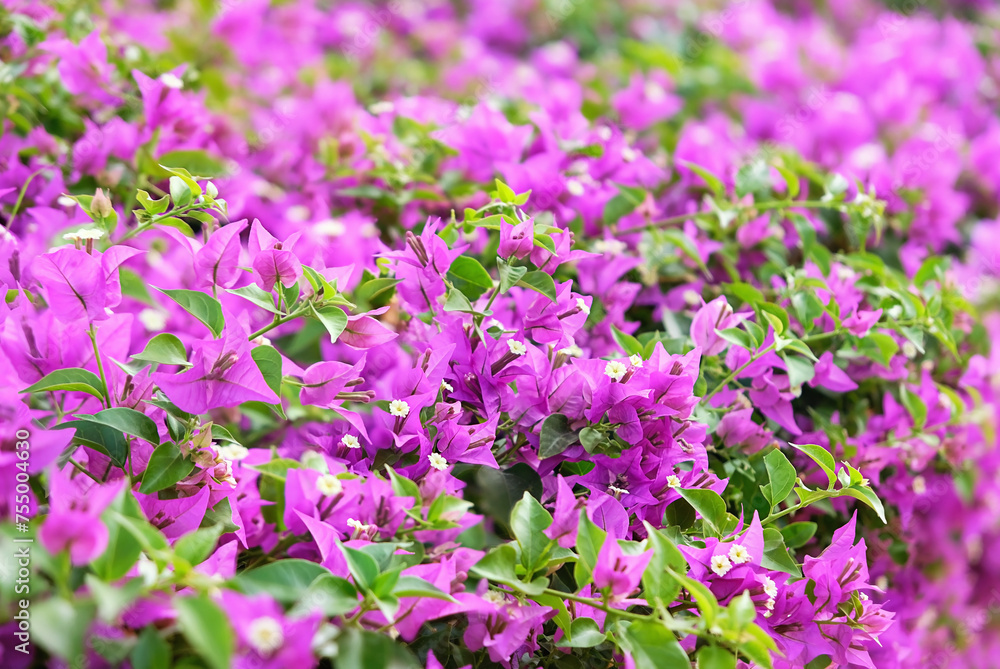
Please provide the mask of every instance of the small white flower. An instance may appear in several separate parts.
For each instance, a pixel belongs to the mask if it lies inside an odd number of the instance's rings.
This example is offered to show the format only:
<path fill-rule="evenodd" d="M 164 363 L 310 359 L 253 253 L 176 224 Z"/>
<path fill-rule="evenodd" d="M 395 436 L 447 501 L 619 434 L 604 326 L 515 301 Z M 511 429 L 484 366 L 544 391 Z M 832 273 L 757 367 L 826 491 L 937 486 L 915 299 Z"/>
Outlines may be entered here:
<path fill-rule="evenodd" d="M 667 478 L 667 483 L 668 487 L 673 488 L 679 488 L 681 485 L 681 481 L 679 477 L 675 475 L 669 475 Z"/>
<path fill-rule="evenodd" d="M 495 604 L 502 604 L 506 603 L 507 599 L 503 593 L 493 590 L 489 590 L 482 595 L 482 599 L 488 602 Z"/>
<path fill-rule="evenodd" d="M 627 146 L 622 148 L 621 152 L 621 156 L 624 162 L 629 163 L 634 162 L 638 156 L 637 152 L 632 148 Z"/>
<path fill-rule="evenodd" d="M 309 207 L 300 204 L 289 207 L 286 213 L 286 217 L 290 221 L 298 223 L 305 222 L 310 218 L 311 214 Z"/>
<path fill-rule="evenodd" d="M 765 575 L 764 577 L 763 591 L 769 598 L 774 599 L 777 595 L 777 587 L 774 581 L 769 577 Z"/>
<path fill-rule="evenodd" d="M 451 384 L 444 380 L 442 380 L 441 385 L 442 390 L 445 390 L 449 392 L 454 392 L 454 388 Z"/>
<path fill-rule="evenodd" d="M 908 359 L 912 359 L 916 356 L 918 352 L 916 347 L 913 343 L 909 341 L 905 341 L 902 345 L 902 352 Z"/>
<path fill-rule="evenodd" d="M 923 495 L 926 491 L 926 480 L 923 476 L 919 475 L 914 477 L 912 484 L 912 489 L 915 494 L 919 495 Z"/>
<path fill-rule="evenodd" d="M 775 599 L 773 598 L 769 598 L 765 603 L 765 607 L 766 607 L 768 611 L 773 611 L 773 609 L 775 605 Z"/>
<path fill-rule="evenodd" d="M 576 304 L 580 311 L 588 315 L 590 314 L 591 310 L 584 299 L 585 298 L 576 298 Z"/>
<path fill-rule="evenodd" d="M 726 555 L 714 555 L 711 560 L 711 570 L 717 575 L 721 577 L 728 573 L 731 569 L 732 565 L 729 559 Z"/>
<path fill-rule="evenodd" d="M 600 239 L 594 242 L 593 247 L 594 251 L 598 253 L 604 253 L 614 255 L 618 255 L 624 252 L 627 248 L 626 244 L 620 240 L 612 239 Z"/>
<path fill-rule="evenodd" d="M 346 434 L 341 438 L 341 443 L 346 447 L 350 449 L 357 449 L 361 447 L 360 440 L 355 436 L 350 434 Z"/>
<path fill-rule="evenodd" d="M 608 485 L 608 491 L 614 494 L 629 494 L 629 491 L 612 485 Z"/>
<path fill-rule="evenodd" d="M 336 219 L 327 219 L 317 223 L 312 226 L 312 230 L 317 234 L 329 237 L 339 237 L 343 235 L 347 229 L 344 223 Z"/>
<path fill-rule="evenodd" d="M 249 643 L 262 655 L 268 656 L 281 648 L 284 642 L 284 634 L 280 623 L 273 618 L 265 616 L 252 621 L 249 628 Z"/>
<path fill-rule="evenodd" d="M 656 103 L 663 101 L 666 97 L 666 92 L 660 84 L 654 81 L 647 81 L 644 87 L 644 94 L 649 102 Z"/>
<path fill-rule="evenodd" d="M 374 115 L 378 116 L 387 113 L 392 113 L 395 109 L 394 103 L 391 101 L 380 101 L 369 106 L 369 112 Z"/>
<path fill-rule="evenodd" d="M 860 594 L 859 592 L 859 599 L 862 601 L 867 601 L 869 600 L 869 596 L 865 593 L 861 592 Z"/>
<path fill-rule="evenodd" d="M 149 308 L 145 308 L 139 312 L 138 319 L 145 328 L 150 331 L 160 331 L 165 328 L 167 321 L 167 314 L 157 309 Z"/>
<path fill-rule="evenodd" d="M 734 564 L 741 564 L 749 562 L 751 559 L 749 552 L 742 544 L 734 544 L 729 551 L 729 557 Z"/>
<path fill-rule="evenodd" d="M 439 471 L 444 471 L 449 467 L 447 460 L 437 452 L 429 454 L 428 459 L 431 467 Z"/>
<path fill-rule="evenodd" d="M 375 528 L 373 525 L 367 524 L 353 518 L 348 518 L 347 525 L 353 529 L 358 532 L 367 532 Z"/>
<path fill-rule="evenodd" d="M 511 339 L 506 342 L 511 353 L 516 356 L 522 356 L 527 352 L 526 346 L 522 342 L 512 339 Z"/>
<path fill-rule="evenodd" d="M 231 461 L 240 461 L 249 456 L 249 450 L 240 444 L 230 443 L 216 447 L 216 450 L 219 455 L 226 460 Z"/>
<path fill-rule="evenodd" d="M 642 357 L 637 354 L 634 354 L 629 357 L 629 361 L 632 366 L 636 368 L 643 368 L 643 361 Z"/>
<path fill-rule="evenodd" d="M 575 343 L 560 350 L 558 352 L 565 355 L 569 357 L 581 357 L 583 354 L 583 350 L 578 346 Z"/>
<path fill-rule="evenodd" d="M 343 486 L 339 478 L 332 474 L 323 474 L 316 480 L 316 488 L 321 494 L 328 497 L 336 495 L 342 492 Z"/>
<path fill-rule="evenodd" d="M 159 79 L 166 87 L 174 89 L 182 89 L 184 84 L 182 80 L 175 74 L 168 72 L 160 75 Z"/>
<path fill-rule="evenodd" d="M 393 400 L 390 404 L 389 408 L 390 410 L 390 414 L 397 417 L 404 418 L 410 413 L 410 408 L 407 402 L 403 400 Z"/>
<path fill-rule="evenodd" d="M 597 128 L 597 134 L 600 139 L 604 141 L 610 140 L 613 134 L 613 133 L 610 127 L 603 125 Z"/>
<path fill-rule="evenodd" d="M 686 304 L 692 306 L 699 304 L 701 300 L 700 294 L 696 291 L 692 289 L 687 289 L 681 294 Z"/>
<path fill-rule="evenodd" d="M 98 240 L 104 237 L 105 232 L 101 229 L 97 228 L 88 228 L 77 231 L 80 239 L 85 240 Z"/>
<path fill-rule="evenodd" d="M 609 361 L 606 365 L 604 374 L 615 381 L 620 381 L 628 371 L 627 365 L 619 361 Z"/>
<path fill-rule="evenodd" d="M 583 196 L 585 192 L 585 188 L 581 182 L 575 179 L 569 179 L 566 183 L 566 188 L 569 193 L 574 196 L 577 197 Z"/>
<path fill-rule="evenodd" d="M 771 611 L 770 610 L 763 612 L 763 617 L 766 619 L 771 617 L 773 615 Z"/>

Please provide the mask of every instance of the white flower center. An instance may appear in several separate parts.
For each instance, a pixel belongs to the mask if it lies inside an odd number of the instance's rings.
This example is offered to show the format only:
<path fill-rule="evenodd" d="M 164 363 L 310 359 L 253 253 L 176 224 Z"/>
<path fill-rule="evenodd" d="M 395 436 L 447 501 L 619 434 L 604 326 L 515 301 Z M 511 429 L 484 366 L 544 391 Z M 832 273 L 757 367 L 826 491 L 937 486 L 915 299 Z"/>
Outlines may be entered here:
<path fill-rule="evenodd" d="M 735 564 L 742 564 L 750 561 L 751 557 L 748 550 L 742 545 L 738 544 L 734 544 L 729 551 L 729 559 Z"/>
<path fill-rule="evenodd" d="M 605 368 L 605 375 L 616 381 L 620 381 L 628 371 L 628 369 L 626 365 L 619 361 L 609 361 Z"/>
<path fill-rule="evenodd" d="M 732 565 L 729 559 L 726 555 L 717 555 L 712 557 L 711 562 L 711 568 L 714 573 L 719 576 L 723 576 L 731 570 Z"/>
<path fill-rule="evenodd" d="M 643 364 L 643 358 L 637 354 L 630 355 L 629 361 L 632 366 L 636 368 L 642 368 Z"/>
<path fill-rule="evenodd" d="M 407 402 L 403 400 L 393 400 L 390 404 L 389 408 L 390 410 L 390 414 L 397 417 L 405 418 L 410 413 L 410 408 Z"/>
<path fill-rule="evenodd" d="M 272 617 L 261 617 L 252 621 L 249 630 L 249 639 L 252 646 L 262 655 L 269 655 L 280 648 L 284 642 L 284 634 L 280 623 Z"/>
<path fill-rule="evenodd" d="M 443 456 L 438 453 L 431 453 L 428 458 L 430 466 L 439 471 L 444 471 L 449 467 L 447 460 Z"/>
<path fill-rule="evenodd" d="M 360 440 L 355 436 L 350 434 L 346 434 L 341 438 L 341 443 L 346 447 L 352 449 L 356 449 L 361 447 Z"/>
<path fill-rule="evenodd" d="M 343 488 L 342 483 L 339 478 L 338 478 L 332 474 L 323 474 L 316 480 L 316 488 L 323 496 L 333 496 L 342 492 Z"/>
<path fill-rule="evenodd" d="M 216 448 L 219 455 L 226 460 L 231 461 L 239 461 L 245 459 L 249 454 L 249 450 L 245 447 L 239 444 L 230 443 Z"/>
<path fill-rule="evenodd" d="M 509 347 L 510 352 L 516 356 L 523 356 L 527 351 L 526 347 L 522 342 L 512 339 L 507 341 L 508 349 Z"/>
<path fill-rule="evenodd" d="M 669 475 L 667 478 L 667 483 L 668 487 L 673 488 L 678 488 L 681 486 L 681 482 L 678 476 L 674 475 Z"/>

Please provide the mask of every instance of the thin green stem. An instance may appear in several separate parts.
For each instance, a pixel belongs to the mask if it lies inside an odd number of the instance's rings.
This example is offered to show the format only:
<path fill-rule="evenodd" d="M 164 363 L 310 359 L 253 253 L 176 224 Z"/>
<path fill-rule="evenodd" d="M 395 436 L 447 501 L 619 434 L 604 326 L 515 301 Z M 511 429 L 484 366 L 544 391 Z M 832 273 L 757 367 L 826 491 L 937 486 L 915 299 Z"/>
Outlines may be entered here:
<path fill-rule="evenodd" d="M 14 220 L 14 219 L 20 208 L 27 190 L 34 178 L 46 170 L 51 168 L 51 166 L 44 166 L 34 172 L 29 176 L 20 190 L 20 192 L 5 226 L 9 229 Z"/>
<path fill-rule="evenodd" d="M 105 406 L 111 408 L 111 398 L 109 389 L 103 366 L 102 360 L 96 340 L 96 331 L 93 324 L 91 323 L 88 331 L 92 344 L 95 358 L 101 380 Z"/>
<path fill-rule="evenodd" d="M 100 484 L 100 480 L 90 472 L 74 459 L 72 457 L 68 460 L 75 468 L 96 482 Z"/>
<path fill-rule="evenodd" d="M 283 317 L 275 316 L 274 320 L 270 324 L 263 327 L 249 335 L 248 339 L 253 340 L 260 336 L 281 325 L 295 319 L 304 313 L 305 309 L 299 309 Z"/>
<path fill-rule="evenodd" d="M 775 344 L 774 343 L 752 355 L 746 363 L 733 371 L 726 377 L 714 388 L 699 401 L 702 403 L 706 403 L 715 395 L 727 386 L 731 382 L 743 371 L 756 361 L 775 348 Z"/>
<path fill-rule="evenodd" d="M 609 606 L 600 600 L 560 591 L 549 588 L 545 588 L 544 594 L 556 596 L 566 600 L 577 602 L 608 613 L 632 620 L 648 620 L 648 616 L 614 608 Z"/>

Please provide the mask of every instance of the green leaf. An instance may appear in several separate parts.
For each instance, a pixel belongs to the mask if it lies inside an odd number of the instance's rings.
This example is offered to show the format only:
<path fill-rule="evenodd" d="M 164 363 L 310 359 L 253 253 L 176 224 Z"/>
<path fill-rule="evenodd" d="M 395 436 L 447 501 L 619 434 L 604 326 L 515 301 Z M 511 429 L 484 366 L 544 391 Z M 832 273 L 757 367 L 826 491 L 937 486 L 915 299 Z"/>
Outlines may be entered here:
<path fill-rule="evenodd" d="M 392 594 L 397 597 L 410 597 L 431 598 L 451 602 L 457 601 L 452 596 L 442 591 L 438 588 L 424 579 L 411 576 L 399 576 L 393 589 Z"/>
<path fill-rule="evenodd" d="M 115 585 L 106 583 L 93 574 L 86 574 L 84 580 L 97 605 L 97 614 L 102 621 L 109 624 L 113 624 L 117 621 L 119 614 L 136 599 L 145 587 L 142 578 L 134 578 L 121 585 Z"/>
<path fill-rule="evenodd" d="M 715 329 L 715 333 L 720 337 L 729 343 L 734 344 L 750 351 L 756 350 L 757 346 L 753 338 L 749 333 L 741 329 L 735 328 L 727 328 L 722 330 Z"/>
<path fill-rule="evenodd" d="M 912 392 L 907 388 L 905 383 L 900 385 L 900 394 L 902 403 L 910 415 L 914 423 L 913 427 L 914 431 L 920 431 L 925 427 L 928 414 L 928 409 L 926 403 L 916 394 Z"/>
<path fill-rule="evenodd" d="M 135 647 L 131 651 L 130 658 L 133 669 L 169 669 L 172 665 L 172 654 L 170 645 L 161 636 L 155 627 L 150 626 L 144 628 Z"/>
<path fill-rule="evenodd" d="M 388 635 L 376 632 L 364 631 L 349 626 L 337 639 L 338 651 L 335 665 L 336 669 L 376 668 L 381 669 L 419 669 L 423 666 L 405 646 L 392 640 Z"/>
<path fill-rule="evenodd" d="M 736 657 L 733 652 L 719 646 L 705 646 L 699 650 L 697 657 L 697 669 L 735 669 L 736 663 Z"/>
<path fill-rule="evenodd" d="M 170 198 L 167 196 L 157 199 L 153 199 L 146 191 L 139 189 L 137 192 L 136 198 L 145 211 L 153 215 L 161 214 L 166 211 L 169 206 Z"/>
<path fill-rule="evenodd" d="M 331 342 L 335 343 L 346 328 L 348 324 L 348 318 L 344 310 L 337 306 L 329 306 L 316 309 L 314 305 L 310 304 L 310 308 L 313 314 L 324 326 L 331 337 Z"/>
<path fill-rule="evenodd" d="M 270 345 L 262 345 L 252 348 L 251 355 L 269 388 L 280 398 L 281 394 L 282 372 L 282 358 L 280 353 Z"/>
<path fill-rule="evenodd" d="M 225 326 L 225 322 L 220 302 L 208 294 L 198 291 L 178 289 L 162 289 L 153 287 L 158 291 L 168 296 L 208 328 L 216 338 L 220 336 Z"/>
<path fill-rule="evenodd" d="M 838 496 L 850 496 L 861 501 L 873 509 L 883 523 L 887 523 L 883 505 L 881 501 L 871 488 L 860 486 L 852 486 L 841 490 Z"/>
<path fill-rule="evenodd" d="M 764 459 L 769 481 L 769 497 L 772 507 L 785 499 L 794 489 L 797 478 L 797 472 L 782 452 L 778 449 L 774 449 L 766 455 Z"/>
<path fill-rule="evenodd" d="M 137 561 L 142 550 L 140 542 L 124 524 L 130 519 L 149 525 L 131 491 L 127 490 L 115 499 L 101 515 L 101 520 L 108 529 L 108 543 L 104 553 L 91 563 L 92 571 L 103 580 L 109 582 L 115 581 L 123 577 Z"/>
<path fill-rule="evenodd" d="M 132 358 L 161 364 L 186 366 L 189 364 L 185 347 L 179 338 L 169 333 L 162 333 L 151 338 L 142 352 L 133 355 Z"/>
<path fill-rule="evenodd" d="M 691 667 L 687 654 L 680 645 L 671 631 L 660 620 L 641 620 L 633 622 L 618 635 L 619 643 L 633 658 L 636 669 L 654 669 Z"/>
<path fill-rule="evenodd" d="M 52 655 L 59 657 L 74 663 L 83 657 L 84 638 L 94 619 L 95 613 L 95 604 L 85 600 L 70 601 L 61 597 L 51 597 L 37 602 L 33 602 L 30 610 L 31 640 Z M 8 651 L 13 652 L 12 646 Z"/>
<path fill-rule="evenodd" d="M 748 194 L 754 194 L 760 196 L 768 195 L 771 191 L 772 185 L 771 179 L 770 166 L 762 160 L 756 160 L 739 168 L 735 180 L 735 185 L 737 196 L 742 197 Z"/>
<path fill-rule="evenodd" d="M 720 608 L 717 600 L 714 594 L 702 583 L 668 566 L 668 572 L 676 579 L 681 582 L 684 588 L 690 593 L 703 617 L 705 618 L 706 624 L 711 625 L 720 612 Z"/>
<path fill-rule="evenodd" d="M 98 376 L 87 370 L 79 368 L 68 368 L 54 371 L 30 386 L 20 391 L 22 393 L 28 393 L 59 390 L 84 392 L 103 400 L 103 385 Z"/>
<path fill-rule="evenodd" d="M 504 259 L 497 257 L 497 263 L 500 280 L 499 283 L 499 289 L 500 293 L 505 293 L 516 284 L 528 273 L 528 267 L 510 265 Z"/>
<path fill-rule="evenodd" d="M 794 522 L 780 529 L 782 535 L 785 543 L 789 548 L 798 548 L 806 544 L 814 535 L 817 529 L 817 524 L 813 522 Z"/>
<path fill-rule="evenodd" d="M 678 489 L 679 494 L 698 512 L 714 531 L 717 536 L 721 535 L 726 519 L 726 503 L 719 494 L 709 489 Z"/>
<path fill-rule="evenodd" d="M 638 355 L 642 356 L 644 352 L 644 348 L 640 342 L 633 336 L 623 332 L 613 325 L 611 325 L 612 334 L 616 342 L 623 351 L 628 355 Z"/>
<path fill-rule="evenodd" d="M 672 540 L 663 532 L 654 528 L 644 521 L 647 530 L 649 544 L 653 549 L 653 555 L 642 577 L 643 592 L 644 596 L 651 604 L 659 600 L 666 607 L 676 600 L 681 588 L 680 582 L 669 574 L 668 567 L 682 573 L 687 571 L 688 565 L 683 555 L 678 549 Z"/>
<path fill-rule="evenodd" d="M 784 352 L 779 355 L 784 360 L 789 378 L 790 386 L 794 388 L 812 380 L 815 375 L 815 368 L 813 363 L 807 359 L 795 356 L 786 355 Z"/>
<path fill-rule="evenodd" d="M 267 593 L 277 601 L 288 604 L 298 601 L 312 584 L 320 575 L 329 574 L 329 570 L 317 563 L 302 559 L 286 558 L 240 573 L 233 579 L 233 583 L 243 592 L 250 595 L 261 593 Z M 369 560 L 377 575 L 377 568 L 373 559 L 359 551 L 355 551 Z"/>
<path fill-rule="evenodd" d="M 521 559 L 522 563 L 529 573 L 537 569 L 548 551 L 548 547 L 551 542 L 543 533 L 553 522 L 552 516 L 538 501 L 526 491 L 521 500 L 516 503 L 512 511 L 510 524 L 521 550 Z"/>
<path fill-rule="evenodd" d="M 193 193 L 191 188 L 186 181 L 177 176 L 171 176 L 169 179 L 169 190 L 171 199 L 176 207 L 185 207 L 192 203 Z"/>
<path fill-rule="evenodd" d="M 688 161 L 682 161 L 683 165 L 701 177 L 716 196 L 724 196 L 726 191 L 723 181 L 704 167 Z"/>
<path fill-rule="evenodd" d="M 578 441 L 578 435 L 576 431 L 570 429 L 568 417 L 560 414 L 554 414 L 546 418 L 541 427 L 539 450 L 539 458 L 545 459 L 559 454 Z"/>
<path fill-rule="evenodd" d="M 503 202 L 513 204 L 517 196 L 515 192 L 507 185 L 498 179 L 495 180 L 497 191 L 497 197 Z"/>
<path fill-rule="evenodd" d="M 607 538 L 606 532 L 595 525 L 588 517 L 585 510 L 581 510 L 576 543 L 576 547 L 579 558 L 574 567 L 574 577 L 579 587 L 583 587 L 592 580 L 592 573 L 597 561 L 597 557 L 604 542 Z"/>
<path fill-rule="evenodd" d="M 190 565 L 195 566 L 205 561 L 214 551 L 224 528 L 220 525 L 212 525 L 186 534 L 179 538 L 174 546 L 175 554 L 187 561 Z"/>
<path fill-rule="evenodd" d="M 836 481 L 836 474 L 835 476 L 836 464 L 834 458 L 824 447 L 812 444 L 796 444 L 789 442 L 791 446 L 803 452 L 816 462 L 826 474 L 829 481 L 829 485 L 828 489 L 832 489 Z"/>
<path fill-rule="evenodd" d="M 143 476 L 140 492 L 144 494 L 152 494 L 170 487 L 187 477 L 194 468 L 194 463 L 182 453 L 179 447 L 174 442 L 166 442 L 156 447 L 152 453 Z"/>
<path fill-rule="evenodd" d="M 489 273 L 478 260 L 471 257 L 462 255 L 455 259 L 448 271 L 448 279 L 471 300 L 476 300 L 484 293 L 493 287 L 493 280 Z"/>
<path fill-rule="evenodd" d="M 195 597 L 179 597 L 174 599 L 174 604 L 180 629 L 190 645 L 212 669 L 226 669 L 230 668 L 234 645 L 234 634 L 229 624 L 227 616 L 220 607 L 203 595 Z"/>
<path fill-rule="evenodd" d="M 123 435 L 123 431 L 96 422 L 84 420 L 75 420 L 53 426 L 51 429 L 75 429 L 76 431 L 73 442 L 93 449 L 109 457 L 116 466 L 124 468 L 127 461 L 129 450 L 129 444 Z"/>
<path fill-rule="evenodd" d="M 778 335 L 790 330 L 790 322 L 787 312 L 781 307 L 775 304 L 768 302 L 759 302 L 756 307 L 772 326 Z"/>
<path fill-rule="evenodd" d="M 174 150 L 163 154 L 156 159 L 156 163 L 161 166 L 168 165 L 176 170 L 182 169 L 193 175 L 206 179 L 216 178 L 228 173 L 222 161 L 202 150 Z"/>
<path fill-rule="evenodd" d="M 617 223 L 620 219 L 631 213 L 642 204 L 646 196 L 646 191 L 641 188 L 618 185 L 618 193 L 607 201 L 603 210 L 603 220 L 605 224 L 610 225 Z"/>
<path fill-rule="evenodd" d="M 771 528 L 764 528 L 763 534 L 764 540 L 764 546 L 761 566 L 767 569 L 788 573 L 794 576 L 801 577 L 801 572 L 798 566 L 788 553 L 782 534 L 778 530 Z"/>
<path fill-rule="evenodd" d="M 761 291 L 753 285 L 742 282 L 734 282 L 732 283 L 723 285 L 723 291 L 725 295 L 736 298 L 746 304 L 753 305 L 767 301 Z"/>
<path fill-rule="evenodd" d="M 775 163 L 773 166 L 782 176 L 787 186 L 786 199 L 794 200 L 799 195 L 800 189 L 799 179 L 797 175 L 787 168 L 779 164 Z"/>
<path fill-rule="evenodd" d="M 570 627 L 570 633 L 557 643 L 558 647 L 581 648 L 591 648 L 603 643 L 606 639 L 606 634 L 601 631 L 595 620 L 585 617 L 574 618 Z"/>
<path fill-rule="evenodd" d="M 493 582 L 507 585 L 522 593 L 530 595 L 539 595 L 544 591 L 548 583 L 547 579 L 540 577 L 528 583 L 521 580 L 516 576 L 517 551 L 513 544 L 505 543 L 492 549 L 475 565 L 471 569 L 471 573 L 480 578 L 485 578 Z"/>
<path fill-rule="evenodd" d="M 344 615 L 356 609 L 360 603 L 357 588 L 348 580 L 329 573 L 322 573 L 313 580 L 294 607 L 290 611 L 291 615 L 307 615 L 317 608 L 327 617 Z"/>
<path fill-rule="evenodd" d="M 141 439 L 155 445 L 159 443 L 159 434 L 155 423 L 148 416 L 134 409 L 123 407 L 113 407 L 92 415 L 86 414 L 75 414 L 74 418 L 106 426 L 120 431 L 124 433 Z"/>
<path fill-rule="evenodd" d="M 447 298 L 443 307 L 444 311 L 451 312 L 476 313 L 468 297 L 459 290 L 453 289 L 448 291 Z"/>
<path fill-rule="evenodd" d="M 273 295 L 264 291 L 253 282 L 244 287 L 232 289 L 227 289 L 227 292 L 241 297 L 273 314 L 280 315 L 281 311 L 275 306 Z"/>
<path fill-rule="evenodd" d="M 557 295 L 554 281 L 550 275 L 541 271 L 532 271 L 526 273 L 517 281 L 516 285 L 531 289 L 546 296 L 553 302 L 557 302 Z"/>
<path fill-rule="evenodd" d="M 338 546 L 346 558 L 350 572 L 358 588 L 363 594 L 370 591 L 379 575 L 379 566 L 373 557 L 362 551 L 346 546 L 338 541 Z"/>

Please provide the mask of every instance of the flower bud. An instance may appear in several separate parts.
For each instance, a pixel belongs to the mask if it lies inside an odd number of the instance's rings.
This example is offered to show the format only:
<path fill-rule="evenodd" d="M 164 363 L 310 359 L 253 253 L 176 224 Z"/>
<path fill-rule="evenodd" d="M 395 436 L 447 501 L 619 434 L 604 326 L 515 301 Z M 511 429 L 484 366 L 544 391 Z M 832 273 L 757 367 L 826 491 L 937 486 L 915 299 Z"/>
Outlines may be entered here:
<path fill-rule="evenodd" d="M 111 215 L 113 209 L 111 200 L 107 197 L 102 189 L 97 189 L 90 206 L 90 213 L 98 218 L 103 219 Z"/>

